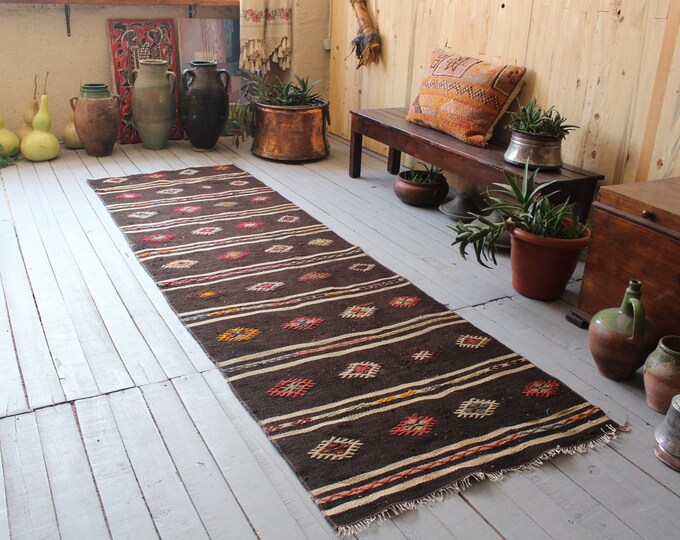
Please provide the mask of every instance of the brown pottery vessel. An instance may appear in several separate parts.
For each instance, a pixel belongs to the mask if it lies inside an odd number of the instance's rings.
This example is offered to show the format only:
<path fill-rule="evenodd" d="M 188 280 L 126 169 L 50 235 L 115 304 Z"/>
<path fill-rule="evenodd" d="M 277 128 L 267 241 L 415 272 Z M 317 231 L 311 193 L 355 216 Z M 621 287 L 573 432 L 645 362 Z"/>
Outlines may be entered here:
<path fill-rule="evenodd" d="M 646 315 L 641 300 L 641 282 L 637 280 L 631 280 L 619 308 L 607 308 L 595 314 L 591 320 L 589 327 L 589 346 L 597 368 L 602 375 L 612 380 L 621 380 L 632 376 L 643 363 L 654 348 L 657 341 L 656 329 L 654 325 Z"/>
<path fill-rule="evenodd" d="M 119 96 L 110 94 L 108 86 L 102 83 L 86 83 L 81 85 L 80 96 L 71 98 L 70 103 L 73 110 L 73 120 L 76 132 L 88 155 L 99 157 L 111 155 L 118 133 L 120 118 L 119 114 L 120 104 Z"/>
<path fill-rule="evenodd" d="M 644 382 L 647 402 L 650 407 L 660 413 L 665 413 L 668 409 L 674 396 L 680 393 L 680 336 L 662 336 L 657 346 L 648 356 L 644 365 Z"/>
<path fill-rule="evenodd" d="M 408 181 L 408 177 L 411 171 L 403 171 L 398 174 L 393 183 L 393 190 L 396 196 L 404 203 L 412 206 L 427 207 L 438 206 L 446 197 L 449 191 L 449 187 L 445 177 L 441 175 L 442 181 L 435 183 L 420 183 Z"/>

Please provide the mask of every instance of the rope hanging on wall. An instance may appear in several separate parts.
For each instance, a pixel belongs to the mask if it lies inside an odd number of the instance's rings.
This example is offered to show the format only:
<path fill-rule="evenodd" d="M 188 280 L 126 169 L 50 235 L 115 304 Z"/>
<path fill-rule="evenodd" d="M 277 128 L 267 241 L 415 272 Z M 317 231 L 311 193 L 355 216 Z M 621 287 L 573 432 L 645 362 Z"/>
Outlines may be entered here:
<path fill-rule="evenodd" d="M 359 61 L 357 68 L 372 63 L 379 63 L 381 52 L 381 38 L 371 19 L 365 0 L 350 0 L 353 9 L 359 26 L 359 33 L 352 41 L 352 49 Z"/>

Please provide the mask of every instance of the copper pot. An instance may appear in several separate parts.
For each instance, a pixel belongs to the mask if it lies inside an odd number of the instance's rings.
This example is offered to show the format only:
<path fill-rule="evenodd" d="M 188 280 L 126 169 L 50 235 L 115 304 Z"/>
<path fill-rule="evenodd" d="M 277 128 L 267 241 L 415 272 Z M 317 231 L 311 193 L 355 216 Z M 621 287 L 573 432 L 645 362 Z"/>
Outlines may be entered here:
<path fill-rule="evenodd" d="M 510 143 L 504 155 L 504 159 L 510 163 L 520 166 L 524 166 L 528 162 L 530 168 L 556 168 L 561 167 L 562 163 L 561 154 L 561 145 L 562 139 L 558 137 L 538 135 L 520 132 L 516 131 L 512 131 Z"/>
<path fill-rule="evenodd" d="M 276 160 L 289 161 L 308 161 L 322 158 L 328 155 L 330 148 L 327 138 L 326 125 L 330 123 L 328 108 L 328 102 L 324 100 L 320 105 L 304 106 L 276 106 L 255 104 L 254 115 L 256 130 L 251 149 L 252 153 L 258 156 Z"/>

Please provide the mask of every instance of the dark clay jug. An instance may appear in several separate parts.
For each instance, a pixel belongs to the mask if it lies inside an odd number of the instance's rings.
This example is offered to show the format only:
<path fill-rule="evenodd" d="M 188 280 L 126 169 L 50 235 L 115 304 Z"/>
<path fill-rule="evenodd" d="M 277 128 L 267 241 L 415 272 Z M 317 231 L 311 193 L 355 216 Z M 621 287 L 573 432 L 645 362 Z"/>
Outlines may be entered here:
<path fill-rule="evenodd" d="M 184 130 L 194 149 L 200 151 L 204 151 L 213 149 L 223 129 L 228 111 L 228 100 L 229 76 L 226 70 L 216 69 L 216 63 L 209 61 L 191 61 L 191 68 L 184 70 L 181 80 L 180 113 Z"/>
<path fill-rule="evenodd" d="M 598 371 L 606 377 L 615 380 L 619 380 L 631 377 L 644 362 L 647 357 L 655 347 L 657 341 L 656 328 L 645 314 L 644 308 L 640 300 L 641 294 L 641 281 L 631 280 L 619 308 L 607 308 L 595 314 L 590 322 L 589 331 L 589 341 L 590 349 Z"/>
<path fill-rule="evenodd" d="M 71 98 L 70 102 L 74 115 L 73 120 L 76 132 L 88 155 L 99 157 L 111 155 L 117 137 L 120 120 L 119 110 L 120 106 L 119 96 L 111 94 L 107 85 L 103 83 L 86 83 L 81 85 L 80 96 Z"/>

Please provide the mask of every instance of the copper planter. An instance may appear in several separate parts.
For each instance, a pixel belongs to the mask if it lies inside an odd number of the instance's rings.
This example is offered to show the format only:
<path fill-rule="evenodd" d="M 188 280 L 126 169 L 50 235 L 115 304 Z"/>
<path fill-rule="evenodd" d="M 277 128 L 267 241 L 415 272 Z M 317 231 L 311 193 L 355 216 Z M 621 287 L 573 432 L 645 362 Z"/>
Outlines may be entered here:
<path fill-rule="evenodd" d="M 328 155 L 330 147 L 327 138 L 326 125 L 330 123 L 327 100 L 322 104 L 310 106 L 275 106 L 255 104 L 255 122 L 256 130 L 251 149 L 252 153 L 258 156 L 270 159 L 285 161 L 308 161 L 322 158 Z"/>
<path fill-rule="evenodd" d="M 530 168 L 558 168 L 562 166 L 561 151 L 561 145 L 562 139 L 558 137 L 544 136 L 512 131 L 510 143 L 504 155 L 504 159 L 510 163 L 523 167 L 528 162 Z"/>

